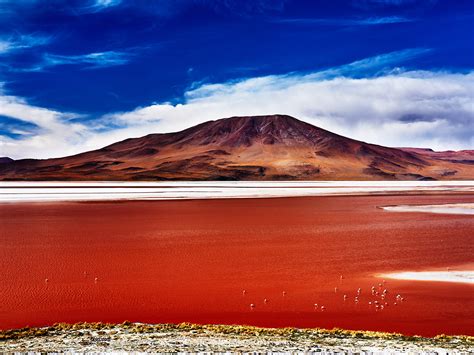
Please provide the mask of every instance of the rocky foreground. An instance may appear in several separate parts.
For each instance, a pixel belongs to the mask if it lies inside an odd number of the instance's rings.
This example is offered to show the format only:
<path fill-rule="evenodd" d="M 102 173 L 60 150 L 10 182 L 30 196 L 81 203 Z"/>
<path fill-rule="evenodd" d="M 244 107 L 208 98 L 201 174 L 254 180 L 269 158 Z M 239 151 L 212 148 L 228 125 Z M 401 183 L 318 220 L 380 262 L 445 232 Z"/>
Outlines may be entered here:
<path fill-rule="evenodd" d="M 358 352 L 425 353 L 474 353 L 474 337 L 466 336 L 450 336 L 442 335 L 432 338 L 425 338 L 417 336 L 404 336 L 400 334 L 362 331 L 282 328 L 278 329 L 239 326 L 180 324 L 162 324 L 154 325 L 125 322 L 119 325 L 100 323 L 56 324 L 52 327 L 9 330 L 0 332 L 0 352 L 39 352 L 70 353 L 131 351 L 136 352 L 304 352 Z"/>

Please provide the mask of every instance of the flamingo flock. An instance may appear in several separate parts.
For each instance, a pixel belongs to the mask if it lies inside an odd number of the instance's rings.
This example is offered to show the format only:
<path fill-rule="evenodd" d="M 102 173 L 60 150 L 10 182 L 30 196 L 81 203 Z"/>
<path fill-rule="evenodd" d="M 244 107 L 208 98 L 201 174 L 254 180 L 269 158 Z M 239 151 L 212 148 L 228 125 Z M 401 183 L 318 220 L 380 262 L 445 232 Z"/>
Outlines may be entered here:
<path fill-rule="evenodd" d="M 354 292 L 354 296 L 353 300 L 355 305 L 364 304 L 365 301 L 371 310 L 372 309 L 376 312 L 382 311 L 392 304 L 395 306 L 399 305 L 406 301 L 406 298 L 402 296 L 398 293 L 391 302 L 389 298 L 390 291 L 386 286 L 386 281 L 382 279 L 382 282 L 372 286 L 370 289 L 370 293 L 365 293 L 363 298 L 363 291 L 361 287 L 358 287 Z M 315 311 L 323 312 L 326 311 L 326 306 L 314 302 L 313 307 Z M 345 292 L 342 296 L 342 302 L 347 303 L 349 299 L 349 294 Z M 256 303 L 250 303 L 250 309 L 253 310 L 256 308 Z M 333 293 L 337 294 L 340 292 L 340 288 L 336 286 Z M 268 297 L 263 299 L 263 304 L 267 305 L 269 301 Z M 241 291 L 243 296 L 247 296 L 247 292 L 245 289 Z M 344 279 L 344 275 L 340 275 L 340 282 L 342 283 Z M 286 291 L 282 291 L 282 296 L 286 297 L 287 293 Z"/>
<path fill-rule="evenodd" d="M 392 304 L 395 306 L 400 305 L 407 300 L 398 293 L 394 298 L 393 302 L 389 302 L 388 296 L 390 292 L 386 285 L 386 281 L 382 279 L 382 282 L 372 286 L 370 289 L 370 295 L 367 296 L 368 300 L 367 301 L 368 306 L 376 312 L 382 311 Z M 356 306 L 362 303 L 362 288 L 360 287 L 355 290 L 355 295 L 353 299 Z M 314 302 L 313 307 L 315 311 L 324 312 L 326 311 L 326 306 Z M 345 304 L 349 299 L 349 295 L 345 292 L 342 296 L 342 300 Z M 254 310 L 256 307 L 256 303 L 249 303 L 250 310 Z M 336 286 L 333 293 L 337 294 L 340 292 L 340 288 Z M 263 304 L 267 305 L 269 301 L 268 297 L 263 299 Z M 243 288 L 242 293 L 243 297 L 247 295 L 247 290 Z M 282 297 L 286 297 L 288 293 L 284 290 L 282 293 Z M 85 271 L 82 273 L 85 279 L 89 274 Z M 344 275 L 340 275 L 340 282 L 342 283 L 344 279 Z M 94 283 L 98 283 L 99 277 L 94 277 Z M 47 278 L 43 281 L 47 284 L 51 281 Z"/>

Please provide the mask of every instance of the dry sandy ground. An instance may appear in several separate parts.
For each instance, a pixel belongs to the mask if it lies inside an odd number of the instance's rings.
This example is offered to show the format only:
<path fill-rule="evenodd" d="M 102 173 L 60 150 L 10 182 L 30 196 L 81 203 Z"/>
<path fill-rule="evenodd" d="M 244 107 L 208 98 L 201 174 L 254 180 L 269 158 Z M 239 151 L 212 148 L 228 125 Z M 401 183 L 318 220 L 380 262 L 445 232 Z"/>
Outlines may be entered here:
<path fill-rule="evenodd" d="M 114 325 L 99 323 L 85 323 L 72 325 L 60 324 L 46 328 L 26 328 L 14 331 L 0 331 L 0 352 L 52 352 L 56 353 L 123 352 L 235 352 L 243 353 L 254 352 L 290 352 L 357 353 L 361 352 L 380 353 L 431 353 L 446 354 L 474 352 L 474 337 L 457 337 L 439 336 L 434 338 L 406 337 L 398 334 L 349 331 L 337 329 L 332 330 L 283 328 L 279 329 L 248 327 L 241 326 L 195 325 L 186 323 L 175 325 L 168 324 L 152 325 L 125 322 L 119 325 Z"/>

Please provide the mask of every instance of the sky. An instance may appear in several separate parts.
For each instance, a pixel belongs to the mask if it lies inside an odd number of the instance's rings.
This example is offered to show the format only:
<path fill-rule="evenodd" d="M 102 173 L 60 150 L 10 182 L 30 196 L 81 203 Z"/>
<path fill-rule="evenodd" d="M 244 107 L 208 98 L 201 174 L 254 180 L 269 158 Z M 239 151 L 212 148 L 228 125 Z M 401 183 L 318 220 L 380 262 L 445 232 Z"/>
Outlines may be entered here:
<path fill-rule="evenodd" d="M 0 155 L 16 159 L 59 157 L 99 148 L 123 139 L 154 133 L 174 132 L 202 122 L 226 117 L 248 115 L 287 114 L 342 135 L 372 143 L 396 147 L 428 147 L 437 150 L 474 149 L 474 1 L 467 0 L 166 0 L 0 0 Z"/>

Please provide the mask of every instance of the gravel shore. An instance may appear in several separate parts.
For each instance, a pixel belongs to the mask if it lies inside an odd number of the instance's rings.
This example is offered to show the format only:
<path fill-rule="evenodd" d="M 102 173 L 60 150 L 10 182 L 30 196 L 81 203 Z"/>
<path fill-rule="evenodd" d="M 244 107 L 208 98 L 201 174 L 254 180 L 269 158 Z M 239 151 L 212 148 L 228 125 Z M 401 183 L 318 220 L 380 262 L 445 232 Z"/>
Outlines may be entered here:
<path fill-rule="evenodd" d="M 388 352 L 393 353 L 428 353 L 449 354 L 456 353 L 463 354 L 474 353 L 474 337 L 464 336 L 447 336 L 441 335 L 434 338 L 426 338 L 415 336 L 404 336 L 400 334 L 360 331 L 284 328 L 280 329 L 239 326 L 180 324 L 162 324 L 154 325 L 127 322 L 120 324 L 90 323 L 66 324 L 60 323 L 51 327 L 10 330 L 0 332 L 0 351 L 5 352 L 103 353 L 108 352 L 138 352 L 142 353 L 157 352 L 237 352 L 241 353 L 256 352 L 273 352 L 372 353 Z"/>

